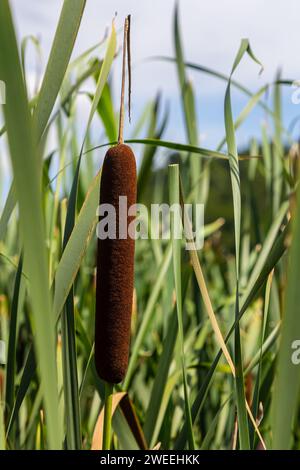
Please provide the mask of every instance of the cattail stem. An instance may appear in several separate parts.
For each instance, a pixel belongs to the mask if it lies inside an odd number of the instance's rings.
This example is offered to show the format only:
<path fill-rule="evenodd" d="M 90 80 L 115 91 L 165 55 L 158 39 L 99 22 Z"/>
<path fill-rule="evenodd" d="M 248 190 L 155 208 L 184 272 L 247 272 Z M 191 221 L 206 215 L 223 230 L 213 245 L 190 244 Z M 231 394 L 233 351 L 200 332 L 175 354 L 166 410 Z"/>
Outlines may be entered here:
<path fill-rule="evenodd" d="M 104 413 L 103 436 L 102 450 L 110 450 L 111 437 L 111 433 L 112 409 L 113 388 L 113 384 L 111 384 L 107 382 L 105 382 L 105 396 Z"/>
<path fill-rule="evenodd" d="M 127 45 L 128 39 L 129 19 L 130 18 L 126 17 L 124 27 L 123 51 L 122 73 L 121 96 L 120 110 L 119 125 L 118 144 L 123 144 L 124 142 L 123 134 L 124 124 L 124 117 L 125 111 L 124 109 L 125 91 L 126 66 Z"/>
<path fill-rule="evenodd" d="M 126 18 L 124 32 L 123 71 L 121 108 L 120 115 L 119 143 L 108 150 L 103 163 L 102 170 L 100 192 L 100 205 L 109 204 L 115 208 L 117 218 L 116 231 L 117 237 L 102 237 L 100 231 L 98 238 L 97 263 L 95 324 L 95 363 L 97 372 L 100 378 L 106 382 L 105 425 L 106 426 L 104 436 L 106 450 L 109 446 L 110 432 L 111 384 L 118 384 L 124 379 L 128 365 L 133 291 L 134 281 L 134 260 L 135 238 L 132 234 L 135 216 L 134 214 L 128 214 L 125 220 L 120 223 L 119 210 L 120 197 L 125 197 L 127 208 L 132 208 L 136 202 L 136 193 L 137 181 L 135 156 L 131 148 L 123 143 L 124 97 L 126 50 L 130 50 L 129 36 L 130 16 Z M 103 223 L 103 219 L 99 217 L 99 224 Z M 130 65 L 130 53 L 127 57 Z M 130 89 L 130 76 L 129 78 L 129 91 Z"/>

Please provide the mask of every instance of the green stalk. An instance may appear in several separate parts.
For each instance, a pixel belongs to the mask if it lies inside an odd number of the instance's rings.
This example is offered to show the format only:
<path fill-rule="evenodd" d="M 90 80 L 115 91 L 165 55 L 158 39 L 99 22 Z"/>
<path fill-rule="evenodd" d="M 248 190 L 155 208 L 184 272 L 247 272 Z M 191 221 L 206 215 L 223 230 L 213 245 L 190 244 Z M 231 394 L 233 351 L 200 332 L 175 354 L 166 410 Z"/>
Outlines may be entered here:
<path fill-rule="evenodd" d="M 111 434 L 112 409 L 113 386 L 114 385 L 106 382 L 105 383 L 105 394 L 104 415 L 103 436 L 103 440 L 102 449 L 105 450 L 110 450 Z"/>
<path fill-rule="evenodd" d="M 184 393 L 185 415 L 187 425 L 189 450 L 195 450 L 195 441 L 193 431 L 193 425 L 191 415 L 191 410 L 189 400 L 188 384 L 185 360 L 184 341 L 183 311 L 182 298 L 181 267 L 181 240 L 179 236 L 181 224 L 181 214 L 170 212 L 172 245 L 174 282 L 176 297 L 176 304 L 178 327 L 178 331 L 181 356 L 181 363 L 183 383 Z M 180 208 L 180 200 L 179 165 L 168 165 L 169 179 L 169 198 L 171 206 L 176 205 L 177 204 Z"/>

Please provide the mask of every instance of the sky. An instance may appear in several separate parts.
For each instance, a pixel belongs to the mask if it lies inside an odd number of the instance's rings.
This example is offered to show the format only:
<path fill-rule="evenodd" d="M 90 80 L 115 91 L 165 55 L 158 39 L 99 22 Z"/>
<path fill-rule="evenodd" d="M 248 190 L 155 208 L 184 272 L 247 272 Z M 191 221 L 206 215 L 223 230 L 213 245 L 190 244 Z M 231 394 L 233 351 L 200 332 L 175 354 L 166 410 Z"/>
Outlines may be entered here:
<path fill-rule="evenodd" d="M 185 59 L 229 75 L 241 38 L 248 38 L 255 54 L 264 65 L 264 73 L 259 75 L 259 68 L 248 56 L 244 59 L 233 77 L 254 92 L 266 83 L 272 81 L 280 69 L 283 78 L 300 79 L 298 48 L 300 41 L 299 17 L 300 7 L 299 0 L 179 0 L 180 23 Z M 184 142 L 185 138 L 176 71 L 173 64 L 149 59 L 156 56 L 174 56 L 173 23 L 175 0 L 88 0 L 73 53 L 74 58 L 89 47 L 97 43 L 117 12 L 117 28 L 121 27 L 125 16 L 130 13 L 132 17 L 132 114 L 132 129 L 144 105 L 161 91 L 163 98 L 163 106 L 170 106 L 170 119 L 164 138 Z M 224 135 L 224 124 L 223 111 L 226 83 L 200 72 L 188 71 L 188 75 L 194 86 L 201 146 L 215 148 Z M 43 64 L 46 64 L 63 0 L 11 0 L 19 40 L 30 33 L 39 38 L 43 52 Z M 256 109 L 237 132 L 237 140 L 241 147 L 247 145 L 251 136 L 259 136 L 261 123 L 266 119 L 263 112 Z M 284 121 L 287 127 L 291 120 L 300 113 L 300 105 L 293 104 L 291 98 L 293 90 L 285 86 L 282 100 Z M 248 101 L 238 90 L 232 90 L 233 110 L 235 117 Z M 113 83 L 115 103 L 119 101 L 120 59 L 115 62 L 113 69 Z M 29 51 L 27 61 L 29 74 L 34 71 L 34 50 Z M 131 133 L 127 123 L 124 135 Z M 83 109 L 83 115 L 88 114 L 88 109 Z M 272 97 L 270 92 L 266 99 L 270 101 Z M 87 108 L 88 103 L 82 103 L 83 108 Z"/>

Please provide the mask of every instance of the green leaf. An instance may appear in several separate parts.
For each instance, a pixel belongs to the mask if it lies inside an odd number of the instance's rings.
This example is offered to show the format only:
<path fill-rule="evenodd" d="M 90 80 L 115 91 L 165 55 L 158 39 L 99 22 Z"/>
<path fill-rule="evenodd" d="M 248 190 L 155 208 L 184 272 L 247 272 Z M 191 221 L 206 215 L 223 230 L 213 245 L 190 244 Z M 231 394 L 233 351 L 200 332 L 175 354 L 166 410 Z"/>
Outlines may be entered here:
<path fill-rule="evenodd" d="M 63 364 L 65 411 L 67 426 L 67 444 L 69 449 L 79 449 L 81 445 L 80 413 L 77 368 L 76 343 L 75 336 L 74 311 L 73 289 L 71 289 L 67 296 L 65 309 L 62 314 L 62 330 Z M 112 29 L 105 56 L 103 61 L 98 80 L 95 95 L 92 104 L 86 128 L 86 132 L 84 138 L 84 142 L 86 137 L 103 91 L 115 54 L 116 44 L 116 33 L 113 21 Z M 80 165 L 84 143 L 83 143 L 77 164 L 73 181 L 67 211 L 63 243 L 63 249 L 65 249 L 71 235 L 75 222 Z"/>
<path fill-rule="evenodd" d="M 194 97 L 193 94 L 193 90 L 191 84 L 187 79 L 185 71 L 185 67 L 184 60 L 183 51 L 180 34 L 179 21 L 178 8 L 178 4 L 176 4 L 174 15 L 174 37 L 176 56 L 176 60 L 177 70 L 181 92 L 182 102 L 184 114 L 184 121 L 188 140 L 191 145 L 197 146 L 198 140 L 198 132 Z"/>
<path fill-rule="evenodd" d="M 283 189 L 283 175 L 284 163 L 283 161 L 284 151 L 282 143 L 282 135 L 281 124 L 282 120 L 281 101 L 281 89 L 280 85 L 276 84 L 274 90 L 274 129 L 275 131 L 274 136 L 273 157 L 272 161 L 273 165 L 272 184 L 273 182 L 273 216 L 276 215 L 280 205 Z M 279 80 L 280 76 L 278 74 L 277 79 Z"/>
<path fill-rule="evenodd" d="M 218 421 L 220 417 L 220 415 L 223 410 L 225 406 L 229 402 L 232 397 L 229 397 L 220 405 L 218 410 L 212 421 L 206 434 L 202 442 L 201 447 L 201 451 L 210 449 L 209 448 L 209 446 L 213 438 Z"/>
<path fill-rule="evenodd" d="M 138 143 L 142 144 L 155 146 L 159 147 L 168 148 L 174 150 L 182 151 L 186 151 L 190 153 L 195 153 L 203 156 L 204 157 L 210 157 L 224 159 L 228 160 L 228 156 L 220 152 L 215 151 L 204 148 L 189 145 L 155 139 L 130 139 L 125 141 L 127 143 Z"/>
<path fill-rule="evenodd" d="M 260 98 L 265 94 L 268 89 L 267 85 L 263 87 L 259 89 L 257 93 L 253 94 L 245 106 L 242 110 L 237 118 L 234 123 L 234 129 L 237 130 L 246 119 L 251 112 L 254 108 L 259 102 Z M 224 145 L 226 142 L 226 135 L 223 140 L 218 144 L 217 150 L 221 150 Z"/>
<path fill-rule="evenodd" d="M 155 445 L 159 430 L 157 424 L 158 417 L 161 411 L 161 405 L 162 407 L 161 399 L 164 393 L 166 386 L 170 367 L 173 357 L 174 349 L 177 337 L 178 329 L 178 323 L 174 316 L 176 316 L 176 306 L 175 306 L 170 316 L 167 330 L 167 334 L 163 342 L 163 350 L 159 360 L 157 370 L 151 392 L 149 403 L 147 409 L 145 420 L 144 431 L 146 439 L 150 444 L 150 448 Z M 190 279 L 191 269 L 189 268 L 184 274 L 182 283 L 183 299 L 184 300 L 187 290 L 189 277 Z"/>
<path fill-rule="evenodd" d="M 232 74 L 238 65 L 246 50 L 246 44 L 242 41 L 241 45 L 234 62 L 226 90 L 224 108 L 224 114 L 227 146 L 229 155 L 230 172 L 232 189 L 234 220 L 235 250 L 236 274 L 237 283 L 236 288 L 235 316 L 237 319 L 239 312 L 239 276 L 240 254 L 241 207 L 241 202 L 240 179 L 239 166 L 233 119 L 231 105 L 230 82 Z M 234 344 L 235 350 L 235 367 L 236 375 L 235 379 L 239 436 L 241 449 L 245 450 L 250 448 L 248 424 L 247 419 L 247 413 L 245 405 L 245 397 L 243 375 L 239 325 L 236 326 L 235 333 L 235 340 Z"/>
<path fill-rule="evenodd" d="M 235 244 L 236 260 L 236 277 L 237 281 L 236 292 L 235 317 L 238 318 L 239 314 L 239 282 L 240 260 L 241 217 L 241 200 L 240 179 L 238 155 L 235 137 L 235 131 L 231 106 L 231 79 L 232 75 L 238 66 L 246 51 L 254 61 L 260 64 L 254 55 L 247 39 L 243 39 L 233 64 L 225 95 L 224 112 L 226 133 L 226 137 L 229 159 L 234 211 Z M 249 433 L 245 400 L 244 382 L 243 371 L 242 356 L 239 325 L 237 325 L 235 331 L 235 359 L 236 381 L 237 407 L 239 431 L 240 445 L 241 449 L 250 449 Z"/>
<path fill-rule="evenodd" d="M 14 401 L 15 385 L 16 354 L 16 346 L 17 324 L 17 317 L 19 305 L 19 297 L 21 280 L 22 270 L 22 255 L 19 261 L 15 279 L 14 289 L 12 302 L 10 319 L 9 338 L 7 358 L 6 375 L 6 386 L 5 399 L 9 416 L 12 410 Z"/>
<path fill-rule="evenodd" d="M 54 310 L 56 320 L 61 312 L 68 295 L 76 277 L 78 271 L 97 222 L 96 212 L 99 201 L 100 179 L 100 171 L 91 183 L 77 220 L 58 265 L 55 275 Z"/>
<path fill-rule="evenodd" d="M 130 383 L 136 364 L 141 346 L 146 334 L 150 327 L 153 316 L 152 314 L 158 298 L 160 292 L 163 287 L 164 281 L 165 276 L 171 261 L 171 256 L 172 252 L 171 245 L 169 243 L 164 254 L 163 259 L 156 275 L 156 280 L 154 284 L 145 309 L 142 320 L 141 324 L 140 324 L 136 338 L 134 340 L 132 350 L 130 356 L 128 368 L 125 379 L 124 384 L 124 389 L 126 390 Z"/>
<path fill-rule="evenodd" d="M 113 62 L 116 51 L 116 34 L 114 20 L 112 23 L 112 29 L 111 33 L 107 47 L 106 53 L 103 61 L 97 83 L 96 90 L 89 115 L 88 122 L 86 128 L 86 133 L 89 128 L 94 115 L 96 111 L 106 83 L 107 83 L 108 76 Z"/>
<path fill-rule="evenodd" d="M 285 302 L 285 309 L 282 321 L 282 331 L 277 366 L 272 417 L 273 431 L 273 449 L 291 449 L 293 432 L 293 424 L 299 405 L 300 379 L 299 366 L 292 356 L 299 347 L 300 331 L 299 309 L 300 295 L 299 285 L 300 271 L 300 246 L 299 242 L 300 234 L 300 192 L 298 189 L 297 202 L 297 208 L 295 212 L 295 219 L 293 225 L 293 238 L 289 256 L 288 282 L 287 286 Z"/>
<path fill-rule="evenodd" d="M 0 224 L 0 242 L 3 241 L 5 236 L 8 224 L 9 221 L 14 208 L 16 203 L 16 197 L 14 188 L 13 184 L 11 184 L 9 192 L 1 215 Z"/>
<path fill-rule="evenodd" d="M 265 297 L 265 302 L 264 306 L 262 327 L 261 336 L 261 342 L 259 363 L 255 385 L 252 403 L 252 410 L 254 418 L 257 420 L 258 416 L 259 406 L 259 400 L 261 380 L 262 366 L 263 350 L 266 330 L 268 315 L 270 300 L 270 296 L 273 276 L 273 272 L 271 272 L 268 278 L 266 286 Z M 250 432 L 251 449 L 254 449 L 255 437 L 254 431 L 254 427 L 251 425 Z"/>
<path fill-rule="evenodd" d="M 29 42 L 30 44 L 31 42 L 35 49 L 38 60 L 41 61 L 42 53 L 39 39 L 36 37 L 32 35 L 28 35 L 23 38 L 21 45 L 21 61 L 24 77 L 26 77 L 26 66 L 25 62 L 26 56 L 26 50 L 28 46 Z"/>
<path fill-rule="evenodd" d="M 66 72 L 73 49 L 79 28 L 86 2 L 86 0 L 64 0 L 64 1 L 55 35 L 50 54 L 45 73 L 39 94 L 36 108 L 34 112 L 34 121 L 38 139 L 40 139 L 45 129 L 60 89 Z"/>
<path fill-rule="evenodd" d="M 81 450 L 81 423 L 80 416 L 79 391 L 77 369 L 77 364 L 76 345 L 75 332 L 73 287 L 72 287 L 66 301 L 65 308 L 62 314 L 61 321 L 62 347 L 63 371 L 64 395 L 66 430 L 66 441 L 68 450 Z"/>
<path fill-rule="evenodd" d="M 114 141 L 117 140 L 117 135 L 118 133 L 117 128 L 117 124 L 115 116 L 111 93 L 110 87 L 108 83 L 106 83 L 100 100 L 98 104 L 98 108 L 97 109 L 100 116 L 102 120 L 107 136 L 110 141 Z"/>
<path fill-rule="evenodd" d="M 187 144 L 183 144 L 175 142 L 165 141 L 157 139 L 125 139 L 124 143 L 134 143 L 148 145 L 158 147 L 167 148 L 184 152 L 195 153 L 207 158 L 211 157 L 220 159 L 225 160 L 229 159 L 228 155 L 224 154 L 219 151 L 210 150 L 205 148 L 192 146 Z M 115 141 L 93 147 L 85 151 L 84 154 L 89 153 L 97 149 L 111 145 L 115 145 L 118 143 Z M 243 156 L 239 156 L 239 160 L 243 160 L 257 157 Z"/>
<path fill-rule="evenodd" d="M 32 345 L 31 345 L 27 356 L 21 377 L 20 384 L 17 392 L 16 397 L 10 418 L 7 428 L 7 437 L 10 433 L 13 425 L 18 415 L 19 410 L 26 395 L 31 382 L 34 375 L 36 371 L 36 362 L 35 358 L 34 349 Z"/>
<path fill-rule="evenodd" d="M 175 287 L 177 316 L 179 339 L 180 347 L 182 372 L 184 389 L 185 411 L 185 417 L 187 425 L 189 448 L 191 450 L 195 449 L 195 443 L 193 431 L 188 389 L 186 368 L 185 363 L 184 340 L 183 318 L 182 303 L 181 265 L 181 240 L 182 236 L 181 221 L 180 189 L 179 172 L 179 165 L 169 165 L 169 194 L 170 206 L 175 206 L 175 210 L 170 212 L 172 246 L 174 279 Z"/>
<path fill-rule="evenodd" d="M 0 402 L 0 450 L 5 450 L 6 448 L 5 430 L 4 419 L 4 403 L 2 402 Z"/>
<path fill-rule="evenodd" d="M 86 199 L 82 207 L 76 224 L 64 251 L 56 271 L 55 282 L 54 306 L 53 307 L 55 319 L 57 323 L 71 288 L 75 279 L 89 242 L 91 239 L 96 223 L 96 211 L 98 203 L 99 195 L 100 173 L 99 172 L 93 181 L 87 194 Z M 33 348 L 31 347 L 25 363 L 24 370 L 21 377 L 21 383 L 17 393 L 12 416 L 11 415 L 9 429 L 14 421 L 25 396 L 36 369 L 36 365 L 35 361 Z"/>
<path fill-rule="evenodd" d="M 248 282 L 248 289 L 249 291 L 249 286 L 253 286 L 255 282 L 259 276 L 270 254 L 270 251 L 275 241 L 281 226 L 289 208 L 289 202 L 283 202 L 272 222 L 271 226 L 265 238 L 264 242 L 250 276 Z"/>
<path fill-rule="evenodd" d="M 151 146 L 145 146 L 138 174 L 138 182 L 137 187 L 138 201 L 142 202 L 148 197 L 150 188 L 149 181 L 151 177 L 151 173 L 153 164 L 153 160 L 156 154 L 157 147 Z M 165 129 L 167 123 L 168 117 L 168 110 L 165 114 L 162 124 L 158 127 L 158 118 L 161 105 L 161 97 L 159 93 L 151 110 L 151 114 L 149 117 L 149 122 L 148 126 L 147 135 L 151 138 L 160 139 Z"/>
<path fill-rule="evenodd" d="M 251 303 L 257 295 L 266 281 L 268 276 L 286 251 L 286 238 L 289 232 L 289 226 L 286 226 L 283 232 L 277 238 L 273 246 L 269 248 L 269 254 L 257 278 L 251 284 L 249 283 L 245 292 L 242 297 L 239 317 L 234 322 L 225 338 L 225 343 L 227 343 L 239 322 L 242 317 Z M 192 420 L 195 421 L 203 405 L 209 389 L 211 381 L 219 361 L 222 355 L 222 350 L 220 350 L 216 356 L 205 377 L 194 401 L 192 407 Z M 176 441 L 175 446 L 176 449 L 182 449 L 183 446 L 186 440 L 186 426 L 183 427 Z"/>
<path fill-rule="evenodd" d="M 188 79 L 186 75 L 185 69 L 183 49 L 181 39 L 179 21 L 178 5 L 176 3 L 174 15 L 174 37 L 176 57 L 177 72 L 179 80 L 184 118 L 184 122 L 187 138 L 190 145 L 197 146 L 198 144 L 198 129 L 196 108 L 194 92 L 192 84 Z M 196 155 L 189 155 L 190 169 L 190 174 L 192 187 L 195 188 L 195 202 L 199 201 L 201 190 L 204 186 L 203 182 L 198 180 L 201 173 L 201 161 L 194 156 Z M 205 172 L 203 176 L 208 176 Z M 202 196 L 201 203 L 204 200 Z"/>
<path fill-rule="evenodd" d="M 45 236 L 41 203 L 41 194 L 37 153 L 24 81 L 18 53 L 18 49 L 8 0 L 3 0 L 0 5 L 0 41 L 2 45 L 0 52 L 0 73 L 6 84 L 6 95 L 7 101 L 4 109 L 6 126 L 14 177 L 15 187 L 19 208 L 20 222 L 24 245 L 24 253 L 26 268 L 30 283 L 30 298 L 34 317 L 35 335 L 35 344 L 39 365 L 48 429 L 48 438 L 49 448 L 60 448 L 62 441 L 62 424 L 58 412 L 58 398 L 56 372 L 54 322 L 51 313 L 51 305 L 48 284 L 47 266 L 45 244 Z"/>

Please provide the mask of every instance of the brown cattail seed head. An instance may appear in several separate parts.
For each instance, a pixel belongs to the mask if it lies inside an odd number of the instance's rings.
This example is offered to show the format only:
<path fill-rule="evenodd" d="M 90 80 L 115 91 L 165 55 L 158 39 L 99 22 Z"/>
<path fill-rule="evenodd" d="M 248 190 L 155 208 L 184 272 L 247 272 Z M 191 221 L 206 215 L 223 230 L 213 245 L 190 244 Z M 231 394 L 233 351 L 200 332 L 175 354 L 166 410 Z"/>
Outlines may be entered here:
<path fill-rule="evenodd" d="M 100 204 L 111 204 L 116 210 L 116 239 L 98 239 L 96 302 L 95 340 L 95 361 L 97 372 L 102 379 L 110 383 L 119 383 L 124 379 L 128 364 L 134 279 L 134 256 L 135 240 L 128 235 L 128 226 L 134 220 L 134 216 L 127 216 L 127 234 L 126 238 L 119 238 L 119 196 L 127 196 L 127 209 L 136 203 L 136 164 L 134 155 L 129 145 L 120 144 L 109 149 L 105 157 L 102 170 L 100 196 Z"/>

